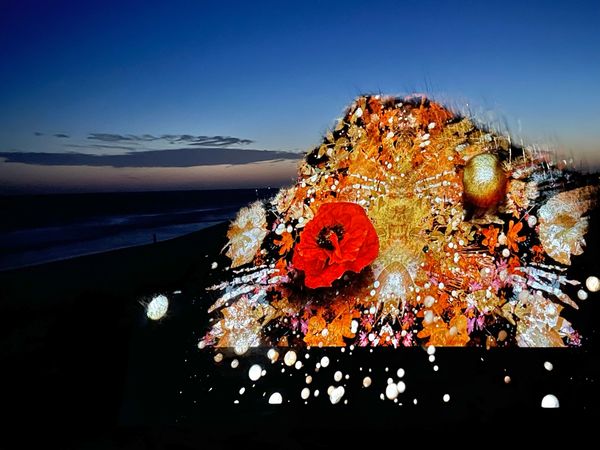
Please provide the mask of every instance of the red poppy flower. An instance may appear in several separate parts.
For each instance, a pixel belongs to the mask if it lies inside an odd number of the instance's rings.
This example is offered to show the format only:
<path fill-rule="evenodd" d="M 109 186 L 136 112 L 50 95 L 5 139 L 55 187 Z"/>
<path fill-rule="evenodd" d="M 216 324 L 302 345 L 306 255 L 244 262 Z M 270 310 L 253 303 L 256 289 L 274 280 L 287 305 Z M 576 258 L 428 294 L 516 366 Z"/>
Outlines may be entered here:
<path fill-rule="evenodd" d="M 346 271 L 359 272 L 377 257 L 379 250 L 379 242 L 377 234 L 373 226 L 362 207 L 358 204 L 345 202 L 323 204 L 313 219 L 306 224 L 300 236 L 300 241 L 295 247 L 292 261 L 295 267 L 305 272 L 305 285 L 310 288 L 327 287 L 331 286 L 333 281 L 340 278 Z"/>

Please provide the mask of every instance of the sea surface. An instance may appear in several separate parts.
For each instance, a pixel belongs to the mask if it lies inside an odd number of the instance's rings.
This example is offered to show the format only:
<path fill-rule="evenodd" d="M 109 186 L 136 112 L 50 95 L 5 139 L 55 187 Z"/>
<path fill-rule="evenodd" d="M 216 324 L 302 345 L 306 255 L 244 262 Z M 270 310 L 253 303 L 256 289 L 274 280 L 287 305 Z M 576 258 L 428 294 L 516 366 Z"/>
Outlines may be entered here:
<path fill-rule="evenodd" d="M 268 198 L 276 193 L 273 189 L 245 189 L 241 190 L 218 190 L 155 192 L 0 196 L 0 271 L 132 246 L 143 245 L 178 237 L 234 218 L 239 208 L 255 200 Z"/>

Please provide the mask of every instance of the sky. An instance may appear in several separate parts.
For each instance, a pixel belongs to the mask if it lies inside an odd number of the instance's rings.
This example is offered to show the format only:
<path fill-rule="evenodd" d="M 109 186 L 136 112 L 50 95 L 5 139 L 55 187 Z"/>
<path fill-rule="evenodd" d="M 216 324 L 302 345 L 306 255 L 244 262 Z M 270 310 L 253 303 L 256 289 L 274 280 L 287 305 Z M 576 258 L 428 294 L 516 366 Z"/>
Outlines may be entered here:
<path fill-rule="evenodd" d="M 226 1 L 110 2 L 0 0 L 0 193 L 22 193 L 225 188 L 278 186 L 292 182 L 302 153 L 314 147 L 356 96 L 366 93 L 401 95 L 421 92 L 462 111 L 468 110 L 480 120 L 493 125 L 507 126 L 513 136 L 526 142 L 557 147 L 590 164 L 600 164 L 600 1 L 505 2 L 417 1 L 300 1 L 296 2 Z"/>

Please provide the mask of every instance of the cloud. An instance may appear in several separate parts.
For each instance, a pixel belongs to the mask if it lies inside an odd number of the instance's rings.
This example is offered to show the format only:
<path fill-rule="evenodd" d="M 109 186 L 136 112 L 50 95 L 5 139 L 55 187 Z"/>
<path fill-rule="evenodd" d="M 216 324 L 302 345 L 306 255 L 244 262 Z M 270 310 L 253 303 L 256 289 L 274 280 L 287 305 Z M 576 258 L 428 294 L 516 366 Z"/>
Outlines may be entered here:
<path fill-rule="evenodd" d="M 254 141 L 246 139 L 229 136 L 224 136 L 218 135 L 214 136 L 181 134 L 165 134 L 158 136 L 148 134 L 138 135 L 126 134 L 128 135 L 109 133 L 90 133 L 86 139 L 91 140 L 113 143 L 125 143 L 138 145 L 142 143 L 153 142 L 159 142 L 177 145 L 185 145 L 207 147 L 223 147 L 235 145 L 247 145 L 253 143 Z"/>
<path fill-rule="evenodd" d="M 69 138 L 69 135 L 62 133 L 56 133 L 55 135 L 54 133 L 54 137 L 61 138 Z"/>
<path fill-rule="evenodd" d="M 35 136 L 43 136 L 44 134 L 40 132 L 37 132 L 37 131 L 33 133 Z"/>
<path fill-rule="evenodd" d="M 238 165 L 265 161 L 298 160 L 304 155 L 297 153 L 274 151 L 224 148 L 220 147 L 207 148 L 184 148 L 165 150 L 130 151 L 124 154 L 110 155 L 103 155 L 76 153 L 8 152 L 0 152 L 0 158 L 4 158 L 6 163 L 20 163 L 32 165 L 53 166 L 111 166 L 116 168 L 133 167 L 186 167 L 220 165 Z"/>
<path fill-rule="evenodd" d="M 77 144 L 66 144 L 65 147 L 72 148 L 91 149 L 89 148 L 98 149 L 107 149 L 128 150 L 132 151 L 137 149 L 133 146 L 121 145 L 96 144 L 89 144 L 85 145 Z"/>

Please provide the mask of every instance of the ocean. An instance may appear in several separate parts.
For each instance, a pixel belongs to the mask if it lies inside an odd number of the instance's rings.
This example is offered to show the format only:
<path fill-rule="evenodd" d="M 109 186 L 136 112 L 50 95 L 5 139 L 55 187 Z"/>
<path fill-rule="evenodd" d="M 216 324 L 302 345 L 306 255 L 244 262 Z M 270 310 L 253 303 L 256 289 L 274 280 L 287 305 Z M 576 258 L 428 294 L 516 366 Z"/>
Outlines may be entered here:
<path fill-rule="evenodd" d="M 241 189 L 235 190 L 173 191 L 165 192 L 70 194 L 0 196 L 0 271 L 122 248 L 148 244 L 173 238 L 197 231 L 215 224 L 233 219 L 240 207 L 258 199 L 270 198 L 277 190 L 267 189 Z"/>

